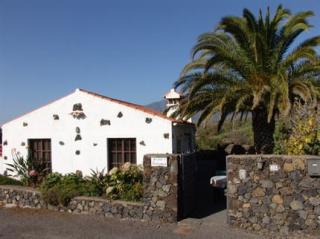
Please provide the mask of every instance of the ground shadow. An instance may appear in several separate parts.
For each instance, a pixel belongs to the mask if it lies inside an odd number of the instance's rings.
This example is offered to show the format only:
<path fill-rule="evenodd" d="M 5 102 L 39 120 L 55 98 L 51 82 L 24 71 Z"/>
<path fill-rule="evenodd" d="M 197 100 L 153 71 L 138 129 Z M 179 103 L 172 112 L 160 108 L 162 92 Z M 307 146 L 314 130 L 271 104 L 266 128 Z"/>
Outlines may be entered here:
<path fill-rule="evenodd" d="M 209 180 L 198 180 L 197 183 L 196 194 L 194 210 L 190 213 L 189 217 L 194 218 L 202 218 L 206 217 L 210 215 L 226 209 L 226 198 L 224 194 L 224 189 L 217 188 L 213 188 L 209 183 Z"/>
<path fill-rule="evenodd" d="M 225 173 L 225 168 L 226 156 L 224 152 L 212 151 L 211 152 L 207 151 L 199 155 L 197 161 L 197 172 L 195 190 L 196 195 L 195 200 L 194 210 L 190 213 L 189 217 L 194 218 L 202 218 L 226 209 L 226 198 L 224 193 L 225 189 L 221 188 L 215 188 L 210 185 L 210 178 L 213 176 Z"/>

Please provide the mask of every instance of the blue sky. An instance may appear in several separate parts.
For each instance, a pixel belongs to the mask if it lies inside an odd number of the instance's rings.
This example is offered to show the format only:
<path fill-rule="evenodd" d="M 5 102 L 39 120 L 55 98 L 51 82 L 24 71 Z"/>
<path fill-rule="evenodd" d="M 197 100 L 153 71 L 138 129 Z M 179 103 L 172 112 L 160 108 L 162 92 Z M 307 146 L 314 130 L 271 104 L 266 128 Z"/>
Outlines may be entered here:
<path fill-rule="evenodd" d="M 221 17 L 228 15 L 241 15 L 244 6 L 255 12 L 260 8 L 264 9 L 269 5 L 273 11 L 279 3 L 295 12 L 303 10 L 313 10 L 317 16 L 310 19 L 315 28 L 303 36 L 308 37 L 320 34 L 320 5 L 317 0 L 283 1 L 223 0 L 197 0 L 191 1 L 179 0 L 137 0 L 133 1 L 87 0 L 0 0 L 0 124 L 15 117 L 71 92 L 76 88 L 85 88 L 108 96 L 125 100 L 140 104 L 146 104 L 160 99 L 177 78 L 181 69 L 190 59 L 190 50 L 195 43 L 198 35 L 204 32 L 212 30 Z"/>

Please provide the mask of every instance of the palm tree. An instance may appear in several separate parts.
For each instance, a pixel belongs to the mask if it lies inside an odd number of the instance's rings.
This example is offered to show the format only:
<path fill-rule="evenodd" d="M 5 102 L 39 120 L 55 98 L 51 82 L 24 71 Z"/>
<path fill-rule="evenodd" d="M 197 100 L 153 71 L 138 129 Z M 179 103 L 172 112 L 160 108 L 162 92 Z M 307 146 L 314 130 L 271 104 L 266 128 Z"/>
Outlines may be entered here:
<path fill-rule="evenodd" d="M 275 128 L 275 120 L 278 115 L 288 115 L 293 101 L 297 97 L 307 103 L 316 104 L 319 96 L 320 68 L 320 61 L 316 49 L 320 44 L 320 36 L 313 37 L 298 44 L 294 43 L 298 36 L 312 27 L 307 20 L 314 13 L 310 11 L 300 12 L 292 15 L 289 10 L 284 8 L 280 5 L 277 9 L 275 14 L 271 19 L 269 7 L 264 18 L 261 9 L 257 18 L 247 9 L 243 9 L 243 17 L 229 16 L 223 18 L 214 31 L 200 35 L 197 42 L 192 51 L 193 60 L 183 68 L 180 78 L 175 83 L 175 88 L 180 88 L 185 93 L 186 97 L 176 115 L 188 118 L 200 112 L 199 124 L 207 121 L 213 114 L 220 112 L 219 130 L 229 115 L 252 115 L 252 125 L 254 136 L 254 144 L 258 152 L 271 153 L 273 146 L 273 135 Z"/>

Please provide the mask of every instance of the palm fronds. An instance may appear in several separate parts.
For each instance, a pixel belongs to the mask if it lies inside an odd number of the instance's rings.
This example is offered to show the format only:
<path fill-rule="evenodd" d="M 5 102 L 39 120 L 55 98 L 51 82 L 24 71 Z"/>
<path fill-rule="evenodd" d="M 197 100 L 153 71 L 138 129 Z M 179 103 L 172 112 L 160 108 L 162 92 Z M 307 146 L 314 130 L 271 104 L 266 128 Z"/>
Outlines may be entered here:
<path fill-rule="evenodd" d="M 294 98 L 299 97 L 305 102 L 314 104 L 319 100 L 320 60 L 316 48 L 320 46 L 320 36 L 315 36 L 303 41 L 294 48 L 293 44 L 300 35 L 312 27 L 308 20 L 314 13 L 310 11 L 305 11 L 294 14 L 280 5 L 272 17 L 268 8 L 265 17 L 260 9 L 257 17 L 247 9 L 244 9 L 241 17 L 231 16 L 223 17 L 215 30 L 200 35 L 196 44 L 192 50 L 192 61 L 184 67 L 174 87 L 182 89 L 186 97 L 176 115 L 183 117 L 189 117 L 200 112 L 199 124 L 207 121 L 215 112 L 220 112 L 221 118 L 220 122 L 221 126 L 228 115 L 237 113 L 244 114 L 258 110 L 267 112 L 266 120 L 270 123 L 277 114 L 288 115 Z"/>

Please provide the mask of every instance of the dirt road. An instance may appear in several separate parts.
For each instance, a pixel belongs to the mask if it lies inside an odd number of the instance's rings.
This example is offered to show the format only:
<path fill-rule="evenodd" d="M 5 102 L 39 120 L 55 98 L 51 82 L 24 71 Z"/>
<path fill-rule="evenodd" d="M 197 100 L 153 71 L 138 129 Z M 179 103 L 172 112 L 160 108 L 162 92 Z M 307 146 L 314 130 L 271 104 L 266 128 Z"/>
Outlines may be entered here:
<path fill-rule="evenodd" d="M 252 235 L 235 229 L 231 229 L 226 225 L 219 225 L 219 222 L 211 221 L 210 223 L 206 223 L 200 220 L 186 220 L 176 224 L 155 224 L 147 222 L 122 220 L 113 218 L 99 218 L 87 215 L 75 215 L 45 210 L 19 209 L 15 208 L 10 209 L 0 208 L 0 238 L 10 239 L 31 238 L 43 239 L 72 238 L 88 238 L 92 239 L 99 238 L 111 238 L 118 239 L 122 238 L 139 239 L 143 238 L 154 239 L 194 238 L 241 239 L 261 238 L 261 236 Z"/>

